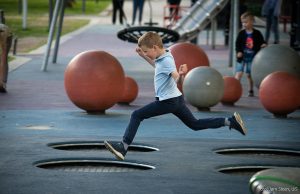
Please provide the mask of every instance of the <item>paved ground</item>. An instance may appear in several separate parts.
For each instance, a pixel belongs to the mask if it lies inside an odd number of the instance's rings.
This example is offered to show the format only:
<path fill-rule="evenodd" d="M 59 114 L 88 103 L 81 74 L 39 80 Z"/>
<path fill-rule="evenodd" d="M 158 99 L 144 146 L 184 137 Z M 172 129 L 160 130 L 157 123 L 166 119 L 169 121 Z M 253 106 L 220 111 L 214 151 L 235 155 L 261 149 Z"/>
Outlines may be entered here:
<path fill-rule="evenodd" d="M 150 152 L 129 152 L 126 161 L 152 165 L 156 168 L 152 170 L 119 173 L 79 172 L 70 172 L 37 168 L 34 164 L 39 161 L 62 159 L 75 159 L 99 161 L 115 161 L 114 157 L 105 150 L 99 149 L 72 151 L 57 150 L 48 146 L 52 143 L 65 142 L 97 142 L 101 144 L 103 140 L 108 139 L 119 140 L 122 136 L 132 111 L 153 100 L 153 88 L 152 83 L 153 69 L 137 56 L 134 51 L 135 45 L 121 41 L 114 34 L 124 26 L 110 26 L 109 10 L 97 18 L 88 26 L 63 38 L 57 64 L 49 64 L 47 73 L 40 71 L 43 59 L 43 47 L 29 54 L 20 56 L 28 58 L 26 62 L 9 73 L 8 94 L 0 94 L 0 144 L 2 148 L 0 152 L 0 194 L 27 194 L 44 193 L 48 194 L 79 193 L 196 193 L 213 194 L 217 193 L 234 194 L 248 193 L 248 183 L 251 173 L 225 174 L 218 171 L 221 167 L 250 165 L 251 166 L 299 166 L 299 156 L 280 156 L 256 154 L 252 155 L 236 155 L 232 156 L 216 154 L 214 150 L 222 148 L 253 147 L 277 148 L 293 150 L 299 152 L 300 148 L 299 139 L 300 111 L 295 111 L 286 119 L 273 118 L 271 114 L 264 110 L 257 97 L 252 98 L 246 97 L 246 92 L 233 108 L 219 104 L 213 107 L 210 112 L 198 112 L 194 107 L 189 106 L 197 118 L 228 116 L 234 111 L 239 111 L 243 116 L 250 133 L 245 137 L 227 128 L 213 129 L 197 132 L 191 131 L 172 115 L 166 115 L 143 122 L 135 140 L 135 144 L 143 144 L 155 147 L 160 151 Z M 69 101 L 64 89 L 64 70 L 71 59 L 78 53 L 92 49 L 103 50 L 112 54 L 121 62 L 125 72 L 136 80 L 139 86 L 139 96 L 130 106 L 116 105 L 107 111 L 105 115 L 89 115 L 76 107 Z M 232 69 L 228 67 L 228 48 L 221 45 L 224 41 L 220 30 L 217 41 L 218 45 L 214 51 L 206 43 L 206 33 L 200 34 L 200 46 L 206 51 L 212 66 L 225 75 L 232 75 Z M 157 10 L 163 9 L 160 1 L 153 1 Z M 282 33 L 283 43 L 287 43 L 287 35 Z M 159 15 L 153 18 L 158 21 Z M 246 87 L 245 79 L 242 86 Z"/>

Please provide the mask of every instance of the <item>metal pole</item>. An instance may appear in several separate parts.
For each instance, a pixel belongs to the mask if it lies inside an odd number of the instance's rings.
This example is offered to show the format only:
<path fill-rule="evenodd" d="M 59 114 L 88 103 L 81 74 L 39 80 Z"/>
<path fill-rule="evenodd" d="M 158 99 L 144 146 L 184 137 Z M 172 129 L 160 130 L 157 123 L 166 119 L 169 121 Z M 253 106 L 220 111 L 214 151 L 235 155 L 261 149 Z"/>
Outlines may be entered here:
<path fill-rule="evenodd" d="M 229 67 L 235 67 L 236 63 L 235 42 L 235 40 L 237 36 L 238 26 L 239 16 L 239 12 L 238 8 L 239 6 L 239 0 L 231 0 L 231 5 L 230 28 L 230 52 L 229 63 Z"/>
<path fill-rule="evenodd" d="M 48 38 L 46 51 L 45 52 L 44 59 L 41 70 L 44 71 L 48 70 L 47 69 L 47 66 L 50 52 L 52 40 L 53 40 L 53 36 L 55 29 L 56 23 L 58 16 L 59 9 L 61 6 L 63 1 L 61 0 L 56 0 L 55 8 L 54 11 L 53 16 L 51 22 Z"/>
<path fill-rule="evenodd" d="M 56 37 L 55 46 L 54 48 L 53 61 L 51 62 L 56 63 L 57 61 L 57 56 L 60 42 L 60 38 L 63 24 L 64 17 L 65 3 L 67 1 L 63 0 L 63 4 L 60 9 L 61 9 L 58 27 Z"/>
<path fill-rule="evenodd" d="M 217 23 L 216 17 L 214 18 L 213 18 L 211 22 L 212 36 L 212 41 L 211 39 L 212 43 L 211 42 L 212 45 L 212 49 L 215 49 L 216 45 L 216 37 Z"/>
<path fill-rule="evenodd" d="M 28 5 L 27 0 L 23 0 L 22 6 L 23 10 L 22 8 L 22 14 L 23 16 L 22 19 L 23 17 L 22 22 L 22 28 L 25 29 L 27 28 L 27 11 Z"/>
<path fill-rule="evenodd" d="M 48 31 L 50 28 L 51 22 L 53 15 L 53 0 L 49 0 L 49 12 L 48 27 Z"/>
<path fill-rule="evenodd" d="M 209 36 L 210 32 L 209 28 L 207 28 L 206 33 L 206 45 L 209 45 Z"/>

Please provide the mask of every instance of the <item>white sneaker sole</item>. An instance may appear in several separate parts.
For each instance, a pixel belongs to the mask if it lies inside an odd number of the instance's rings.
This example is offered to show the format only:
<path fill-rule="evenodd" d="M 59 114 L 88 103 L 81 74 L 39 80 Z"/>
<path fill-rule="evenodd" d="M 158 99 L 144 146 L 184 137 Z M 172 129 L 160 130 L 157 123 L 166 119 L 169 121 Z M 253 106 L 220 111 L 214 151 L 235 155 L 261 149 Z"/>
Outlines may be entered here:
<path fill-rule="evenodd" d="M 246 135 L 248 130 L 247 129 L 244 124 L 242 119 L 239 113 L 235 112 L 234 113 L 234 117 L 235 117 L 237 121 L 240 125 L 241 126 L 244 133 Z"/>
<path fill-rule="evenodd" d="M 124 156 L 119 152 L 116 150 L 105 140 L 104 143 L 106 148 L 112 153 L 113 153 L 118 160 L 124 160 Z"/>

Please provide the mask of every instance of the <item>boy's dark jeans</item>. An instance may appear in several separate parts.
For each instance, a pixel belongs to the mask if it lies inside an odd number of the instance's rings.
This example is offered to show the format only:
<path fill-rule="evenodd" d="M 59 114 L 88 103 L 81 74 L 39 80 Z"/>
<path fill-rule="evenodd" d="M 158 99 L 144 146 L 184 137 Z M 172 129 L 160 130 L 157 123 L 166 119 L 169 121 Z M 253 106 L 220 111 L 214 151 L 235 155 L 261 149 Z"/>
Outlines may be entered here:
<path fill-rule="evenodd" d="M 185 104 L 183 96 L 177 97 L 161 101 L 157 100 L 137 110 L 132 113 L 130 121 L 123 137 L 123 142 L 129 145 L 131 144 L 136 134 L 138 128 L 141 122 L 145 119 L 165 114 L 172 113 L 176 116 L 187 126 L 195 131 L 210 128 L 217 128 L 221 127 L 225 125 L 225 118 L 216 118 L 196 119 L 188 108 Z"/>

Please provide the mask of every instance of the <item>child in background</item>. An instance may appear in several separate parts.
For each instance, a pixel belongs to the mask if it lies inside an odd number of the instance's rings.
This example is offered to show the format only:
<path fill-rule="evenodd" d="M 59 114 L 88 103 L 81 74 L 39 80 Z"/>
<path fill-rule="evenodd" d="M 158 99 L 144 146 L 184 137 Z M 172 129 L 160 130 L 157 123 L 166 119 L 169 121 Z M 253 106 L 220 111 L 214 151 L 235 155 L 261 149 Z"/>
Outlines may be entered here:
<path fill-rule="evenodd" d="M 246 72 L 249 86 L 249 91 L 248 96 L 252 97 L 254 96 L 253 87 L 253 82 L 251 74 L 251 69 L 252 61 L 254 57 L 261 48 L 266 46 L 266 44 L 262 35 L 261 32 L 254 28 L 253 27 L 254 17 L 250 12 L 246 12 L 241 15 L 241 22 L 244 29 L 240 31 L 236 40 L 236 46 L 237 58 L 236 71 L 235 78 L 239 80 L 241 80 L 244 71 Z"/>

